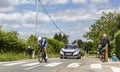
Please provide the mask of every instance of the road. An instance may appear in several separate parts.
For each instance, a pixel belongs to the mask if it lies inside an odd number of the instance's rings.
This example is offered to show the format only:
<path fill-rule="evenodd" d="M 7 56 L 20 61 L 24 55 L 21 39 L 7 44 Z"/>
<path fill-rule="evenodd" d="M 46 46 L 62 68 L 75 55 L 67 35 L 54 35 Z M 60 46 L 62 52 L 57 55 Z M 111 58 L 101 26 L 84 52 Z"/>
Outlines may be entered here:
<path fill-rule="evenodd" d="M 49 59 L 49 62 L 47 63 L 40 63 L 36 60 L 23 60 L 19 61 L 5 62 L 0 62 L 0 72 L 120 72 L 120 62 L 114 62 L 102 63 L 98 58 L 92 57 L 85 57 L 81 59 L 61 59 L 57 58 Z"/>

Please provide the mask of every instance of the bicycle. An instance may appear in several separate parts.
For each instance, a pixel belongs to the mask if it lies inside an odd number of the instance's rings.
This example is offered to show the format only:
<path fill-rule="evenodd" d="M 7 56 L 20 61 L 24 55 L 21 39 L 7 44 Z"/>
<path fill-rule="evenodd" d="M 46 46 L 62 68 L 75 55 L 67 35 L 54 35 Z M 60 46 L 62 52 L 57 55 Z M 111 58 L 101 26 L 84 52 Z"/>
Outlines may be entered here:
<path fill-rule="evenodd" d="M 46 55 L 44 49 L 44 47 L 39 47 L 38 52 L 38 61 L 41 63 L 43 60 L 44 58 L 44 62 L 47 62 Z"/>

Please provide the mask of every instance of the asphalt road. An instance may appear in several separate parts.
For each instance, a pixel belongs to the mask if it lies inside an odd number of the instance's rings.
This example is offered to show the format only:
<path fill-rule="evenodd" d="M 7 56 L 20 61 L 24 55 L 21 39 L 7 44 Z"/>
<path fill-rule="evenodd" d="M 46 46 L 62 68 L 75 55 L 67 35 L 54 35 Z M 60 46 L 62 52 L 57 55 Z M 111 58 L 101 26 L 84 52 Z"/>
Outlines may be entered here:
<path fill-rule="evenodd" d="M 98 58 L 92 57 L 85 57 L 81 59 L 61 59 L 57 58 L 49 59 L 49 62 L 47 63 L 40 63 L 36 60 L 24 60 L 20 61 L 4 62 L 0 62 L 0 72 L 120 72 L 120 62 L 114 62 L 102 63 Z"/>

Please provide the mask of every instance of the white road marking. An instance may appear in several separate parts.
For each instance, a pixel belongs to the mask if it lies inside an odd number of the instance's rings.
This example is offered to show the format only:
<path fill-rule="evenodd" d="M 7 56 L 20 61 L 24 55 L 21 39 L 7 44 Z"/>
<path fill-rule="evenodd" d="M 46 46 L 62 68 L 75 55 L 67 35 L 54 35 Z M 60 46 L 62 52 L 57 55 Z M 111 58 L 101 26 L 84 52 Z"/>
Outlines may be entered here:
<path fill-rule="evenodd" d="M 50 63 L 43 66 L 50 67 L 54 67 L 58 65 L 62 64 L 62 62 L 52 62 L 54 63 Z"/>
<path fill-rule="evenodd" d="M 23 70 L 28 70 L 36 68 L 45 64 L 41 64 L 39 65 L 33 66 L 25 69 Z"/>
<path fill-rule="evenodd" d="M 10 62 L 0 62 L 0 64 L 5 64 Z"/>
<path fill-rule="evenodd" d="M 26 63 L 28 62 L 13 62 L 15 63 L 4 64 L 4 66 L 11 66 L 21 64 Z"/>
<path fill-rule="evenodd" d="M 120 72 L 120 68 L 116 67 L 111 67 L 112 71 L 115 72 Z"/>
<path fill-rule="evenodd" d="M 102 68 L 101 64 L 91 64 L 91 68 L 94 69 L 102 69 Z"/>
<path fill-rule="evenodd" d="M 75 68 L 79 67 L 79 63 L 72 63 L 68 65 L 67 68 Z"/>
<path fill-rule="evenodd" d="M 39 62 L 33 62 L 35 63 L 30 63 L 22 65 L 23 66 L 32 66 L 40 64 Z"/>

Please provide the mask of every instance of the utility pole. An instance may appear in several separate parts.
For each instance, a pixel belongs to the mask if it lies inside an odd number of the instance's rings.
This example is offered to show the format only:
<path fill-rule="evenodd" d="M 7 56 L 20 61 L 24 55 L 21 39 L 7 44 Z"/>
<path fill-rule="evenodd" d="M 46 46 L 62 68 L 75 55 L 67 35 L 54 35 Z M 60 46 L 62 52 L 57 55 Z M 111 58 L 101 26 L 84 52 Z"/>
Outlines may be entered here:
<path fill-rule="evenodd" d="M 40 1 L 36 0 L 36 25 L 35 32 L 35 36 L 37 36 L 37 32 L 38 20 L 38 10 L 39 6 L 38 2 Z"/>

